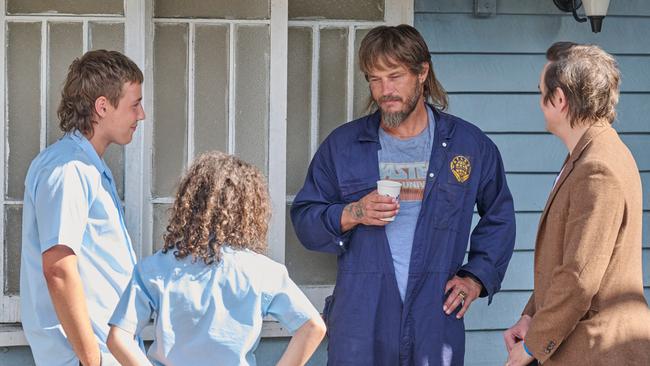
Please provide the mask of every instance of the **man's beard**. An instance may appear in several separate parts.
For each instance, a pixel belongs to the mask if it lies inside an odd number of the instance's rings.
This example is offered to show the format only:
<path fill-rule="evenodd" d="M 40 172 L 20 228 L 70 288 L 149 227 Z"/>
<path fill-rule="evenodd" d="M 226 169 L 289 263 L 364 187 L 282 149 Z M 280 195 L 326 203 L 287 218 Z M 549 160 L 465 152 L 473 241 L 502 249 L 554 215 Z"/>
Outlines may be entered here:
<path fill-rule="evenodd" d="M 385 96 L 380 98 L 378 102 L 382 118 L 382 123 L 389 128 L 396 128 L 413 112 L 416 107 L 422 93 L 422 84 L 416 79 L 416 84 L 412 95 L 407 99 L 404 110 L 393 112 L 388 112 L 381 108 L 381 103 L 388 101 L 402 101 L 402 98 L 395 96 Z"/>

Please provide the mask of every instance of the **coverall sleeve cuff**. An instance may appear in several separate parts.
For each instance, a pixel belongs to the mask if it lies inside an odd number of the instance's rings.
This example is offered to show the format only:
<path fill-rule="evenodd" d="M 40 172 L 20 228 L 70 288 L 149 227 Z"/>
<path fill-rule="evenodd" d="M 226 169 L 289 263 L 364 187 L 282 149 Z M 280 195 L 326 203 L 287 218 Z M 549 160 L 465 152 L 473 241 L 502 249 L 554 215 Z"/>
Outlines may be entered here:
<path fill-rule="evenodd" d="M 462 273 L 463 272 L 468 273 L 477 278 L 481 283 L 483 287 L 481 291 L 480 297 L 488 297 L 488 304 L 490 304 L 494 295 L 500 288 L 500 282 L 496 279 L 494 274 L 490 274 L 490 272 L 485 270 L 481 270 L 478 266 L 474 266 L 470 263 L 468 263 L 462 266 L 458 272 Z"/>
<path fill-rule="evenodd" d="M 334 243 L 338 249 L 339 254 L 345 252 L 347 243 L 352 230 L 342 234 L 341 227 L 341 218 L 343 210 L 347 204 L 341 203 L 336 203 L 329 206 L 325 212 L 326 216 L 326 224 L 328 231 L 332 234 Z"/>

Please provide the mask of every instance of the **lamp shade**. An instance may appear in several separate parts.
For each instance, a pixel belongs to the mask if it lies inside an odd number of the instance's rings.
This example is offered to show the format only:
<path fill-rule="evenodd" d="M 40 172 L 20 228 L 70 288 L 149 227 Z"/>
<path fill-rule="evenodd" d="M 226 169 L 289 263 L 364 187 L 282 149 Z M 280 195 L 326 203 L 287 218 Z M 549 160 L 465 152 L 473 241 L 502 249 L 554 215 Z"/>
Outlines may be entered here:
<path fill-rule="evenodd" d="M 610 0 L 581 0 L 584 6 L 585 12 L 588 17 L 599 16 L 603 17 L 606 15 Z"/>

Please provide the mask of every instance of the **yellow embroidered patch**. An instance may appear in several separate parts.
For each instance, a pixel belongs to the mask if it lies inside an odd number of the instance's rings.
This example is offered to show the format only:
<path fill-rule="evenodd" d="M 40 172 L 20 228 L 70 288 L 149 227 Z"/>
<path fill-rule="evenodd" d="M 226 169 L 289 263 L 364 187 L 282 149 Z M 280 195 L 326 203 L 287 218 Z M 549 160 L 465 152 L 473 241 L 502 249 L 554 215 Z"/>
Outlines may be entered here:
<path fill-rule="evenodd" d="M 470 176 L 471 172 L 471 164 L 468 158 L 464 156 L 458 155 L 452 159 L 450 164 L 450 168 L 453 174 L 458 182 L 462 183 L 468 180 Z"/>

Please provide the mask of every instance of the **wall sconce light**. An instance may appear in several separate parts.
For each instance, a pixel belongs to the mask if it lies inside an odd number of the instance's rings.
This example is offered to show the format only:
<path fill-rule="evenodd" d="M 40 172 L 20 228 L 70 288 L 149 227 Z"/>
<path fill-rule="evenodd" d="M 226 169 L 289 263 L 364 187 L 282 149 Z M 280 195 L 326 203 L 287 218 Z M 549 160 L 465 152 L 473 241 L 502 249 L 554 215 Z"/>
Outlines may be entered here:
<path fill-rule="evenodd" d="M 579 8 L 584 4 L 585 12 L 590 21 L 592 32 L 597 33 L 601 31 L 603 19 L 606 15 L 610 0 L 553 0 L 554 4 L 561 10 L 567 12 L 572 12 L 575 20 L 582 23 L 587 21 L 587 18 L 578 17 L 577 10 Z"/>

